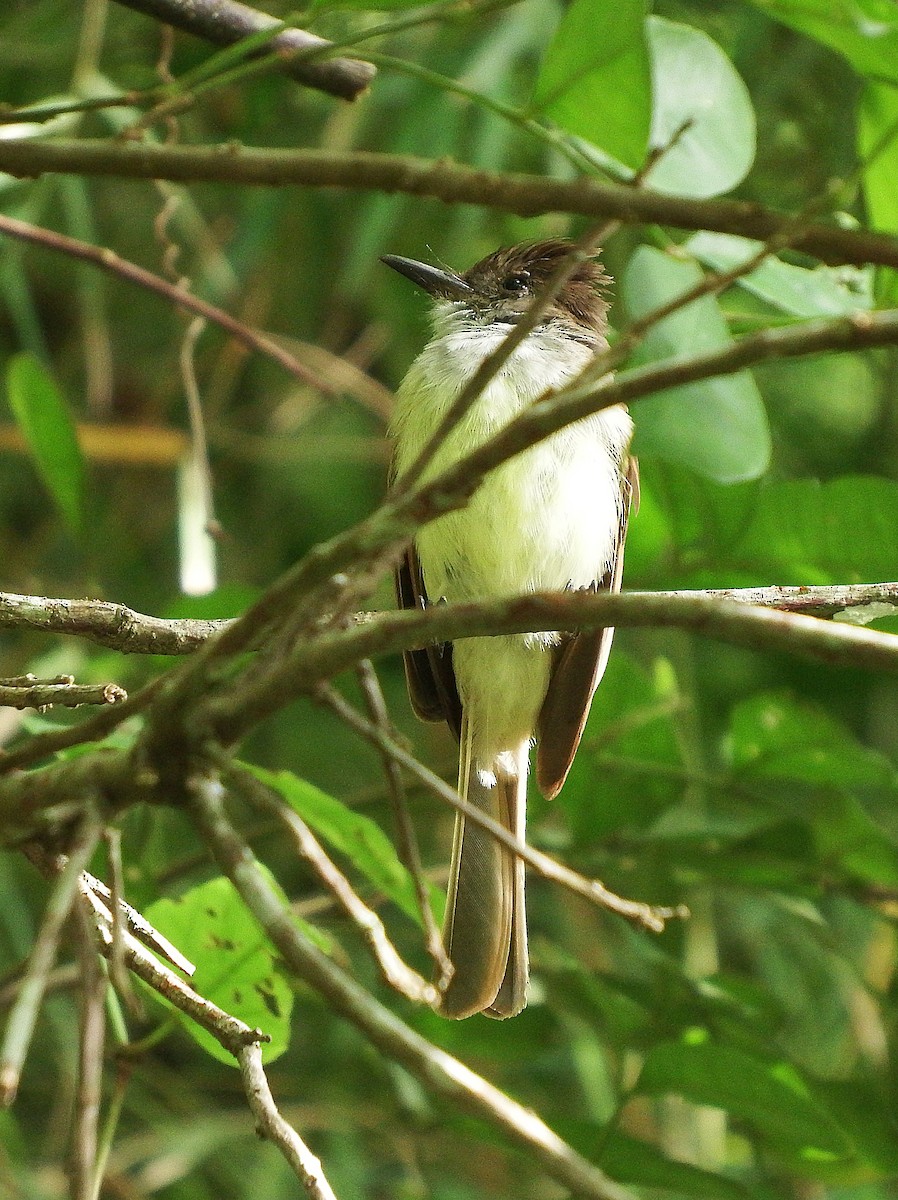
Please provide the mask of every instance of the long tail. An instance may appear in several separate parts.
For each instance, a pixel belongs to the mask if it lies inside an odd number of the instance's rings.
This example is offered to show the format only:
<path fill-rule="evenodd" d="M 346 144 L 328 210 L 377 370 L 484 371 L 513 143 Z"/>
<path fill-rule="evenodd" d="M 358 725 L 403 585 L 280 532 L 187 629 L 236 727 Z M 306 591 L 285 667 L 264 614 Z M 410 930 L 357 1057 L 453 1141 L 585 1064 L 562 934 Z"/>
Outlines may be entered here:
<path fill-rule="evenodd" d="M 442 997 L 441 1013 L 451 1018 L 464 1018 L 480 1011 L 498 1019 L 518 1014 L 526 1004 L 528 965 L 523 862 L 486 831 L 458 814 L 456 821 L 446 915 L 442 938 L 455 971 Z M 459 794 L 523 840 L 525 833 L 526 780 L 529 743 L 524 741 L 512 754 L 503 755 L 504 766 L 473 761 L 469 723 L 463 718 L 459 778 Z"/>

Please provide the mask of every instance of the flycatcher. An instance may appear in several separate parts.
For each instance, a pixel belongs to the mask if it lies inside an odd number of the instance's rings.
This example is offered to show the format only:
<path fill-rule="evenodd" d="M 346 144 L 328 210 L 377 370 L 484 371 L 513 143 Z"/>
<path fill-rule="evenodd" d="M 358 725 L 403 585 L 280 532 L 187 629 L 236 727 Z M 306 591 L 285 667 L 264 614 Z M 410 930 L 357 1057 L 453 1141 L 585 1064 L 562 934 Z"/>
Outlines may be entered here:
<path fill-rule="evenodd" d="M 626 522 L 638 489 L 636 461 L 628 453 L 633 424 L 624 406 L 611 407 L 572 424 L 490 472 L 464 509 L 438 518 L 420 529 L 396 576 L 401 607 L 508 598 L 538 591 L 620 588 Z M 413 709 L 424 720 L 446 720 L 460 740 L 459 794 L 523 840 L 529 747 L 537 738 L 536 779 L 545 797 L 554 797 L 563 785 L 581 737 L 592 698 L 607 663 L 612 629 L 573 633 L 541 633 L 471 638 L 405 655 L 406 676 Z M 461 275 L 401 257 L 387 256 L 382 260 L 432 297 L 433 335 L 400 386 L 393 423 L 395 480 L 408 470 L 480 363 L 502 342 L 571 249 L 566 241 L 553 239 L 497 250 Z M 454 972 L 443 994 L 441 1012 L 456 1019 L 482 1012 L 494 1017 L 514 1016 L 525 1006 L 529 974 L 524 899 L 524 863 L 488 833 L 459 814 L 456 821 L 443 938 Z M 432 478 L 484 443 L 538 399 L 569 384 L 607 344 L 607 276 L 597 260 L 580 263 L 552 305 L 441 443 L 422 477 Z"/>

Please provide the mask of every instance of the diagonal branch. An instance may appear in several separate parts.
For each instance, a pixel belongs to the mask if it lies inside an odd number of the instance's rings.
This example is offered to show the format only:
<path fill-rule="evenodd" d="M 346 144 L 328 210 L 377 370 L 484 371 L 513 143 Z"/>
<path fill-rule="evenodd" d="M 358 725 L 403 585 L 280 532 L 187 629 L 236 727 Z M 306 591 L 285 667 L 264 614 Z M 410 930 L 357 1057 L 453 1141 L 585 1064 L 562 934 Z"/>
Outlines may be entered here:
<path fill-rule="evenodd" d="M 302 54 L 327 52 L 332 43 L 300 29 L 284 28 L 281 21 L 235 0 L 118 0 L 121 4 L 217 45 L 228 46 L 269 29 L 281 29 L 265 43 L 265 52 L 275 51 L 288 59 L 281 68 L 299 82 L 346 100 L 354 100 L 368 88 L 377 70 L 369 63 L 354 59 L 330 58 L 320 61 L 303 61 Z"/>
<path fill-rule="evenodd" d="M 334 688 L 322 687 L 315 693 L 343 722 L 406 769 L 435 795 L 484 830 L 519 857 L 540 876 L 565 888 L 591 902 L 627 918 L 643 928 L 658 933 L 663 931 L 668 920 L 688 917 L 688 910 L 682 906 L 673 907 L 657 906 L 639 901 L 631 901 L 612 892 L 601 881 L 583 876 L 526 843 L 480 809 L 461 798 L 457 791 L 428 769 L 380 728 L 356 712 Z"/>
<path fill-rule="evenodd" d="M 355 1026 L 381 1052 L 404 1065 L 426 1087 L 483 1120 L 533 1156 L 547 1174 L 584 1200 L 634 1200 L 633 1195 L 568 1145 L 537 1116 L 416 1032 L 382 1005 L 311 942 L 300 929 L 264 875 L 249 847 L 244 843 L 225 816 L 221 786 L 215 779 L 194 780 L 193 813 L 199 832 L 219 866 L 230 879 L 263 930 L 279 950 L 289 968 L 323 996 L 330 1009 Z"/>

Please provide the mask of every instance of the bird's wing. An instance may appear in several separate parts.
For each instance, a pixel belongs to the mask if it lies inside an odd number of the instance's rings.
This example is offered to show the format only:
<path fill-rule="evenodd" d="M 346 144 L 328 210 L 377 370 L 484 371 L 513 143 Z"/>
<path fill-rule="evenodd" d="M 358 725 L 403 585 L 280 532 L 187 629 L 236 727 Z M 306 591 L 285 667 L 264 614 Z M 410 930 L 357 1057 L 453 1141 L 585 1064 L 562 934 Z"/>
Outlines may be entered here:
<path fill-rule="evenodd" d="M 612 627 L 581 632 L 566 638 L 558 648 L 546 696 L 541 709 L 538 725 L 539 739 L 536 763 L 537 782 L 544 795 L 551 800 L 559 792 L 568 774 L 586 723 L 592 699 L 607 665 L 613 634 Z M 612 563 L 603 578 L 595 583 L 596 590 L 620 591 L 622 577 L 624 544 L 630 512 L 638 510 L 639 496 L 638 460 L 630 456 L 623 481 L 623 497 L 619 530 Z"/>
<path fill-rule="evenodd" d="M 452 647 L 449 642 L 418 650 L 408 651 L 403 654 L 407 686 L 413 710 L 420 719 L 428 721 L 446 721 L 456 736 L 460 736 L 462 713 L 452 662 Z M 403 609 L 421 609 L 427 607 L 428 601 L 419 560 L 414 547 L 410 545 L 396 571 L 396 589 L 399 606 Z"/>

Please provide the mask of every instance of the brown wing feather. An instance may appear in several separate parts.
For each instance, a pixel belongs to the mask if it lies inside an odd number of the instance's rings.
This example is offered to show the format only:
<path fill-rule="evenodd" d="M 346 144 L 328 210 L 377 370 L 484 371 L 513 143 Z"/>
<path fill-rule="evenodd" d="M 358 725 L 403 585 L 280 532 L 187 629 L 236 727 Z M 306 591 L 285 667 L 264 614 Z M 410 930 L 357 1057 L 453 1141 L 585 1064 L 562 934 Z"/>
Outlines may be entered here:
<path fill-rule="evenodd" d="M 445 720 L 458 738 L 461 730 L 461 706 L 453 669 L 451 644 L 445 643 L 419 650 L 405 652 L 403 656 L 408 691 L 413 710 L 420 719 L 433 722 Z M 419 561 L 415 550 L 412 545 L 406 552 L 396 571 L 396 591 L 399 607 L 405 609 L 419 609 L 427 606 L 428 600 Z"/>
<path fill-rule="evenodd" d="M 575 634 L 565 640 L 556 652 L 556 659 L 539 719 L 539 740 L 536 764 L 536 776 L 540 789 L 547 798 L 553 799 L 563 786 L 579 744 L 588 716 L 592 698 L 606 667 L 613 634 L 612 627 Z M 595 585 L 597 590 L 620 591 L 622 577 L 624 545 L 630 511 L 638 510 L 639 494 L 638 462 L 630 456 L 626 469 L 620 525 L 613 563 L 606 575 Z"/>

